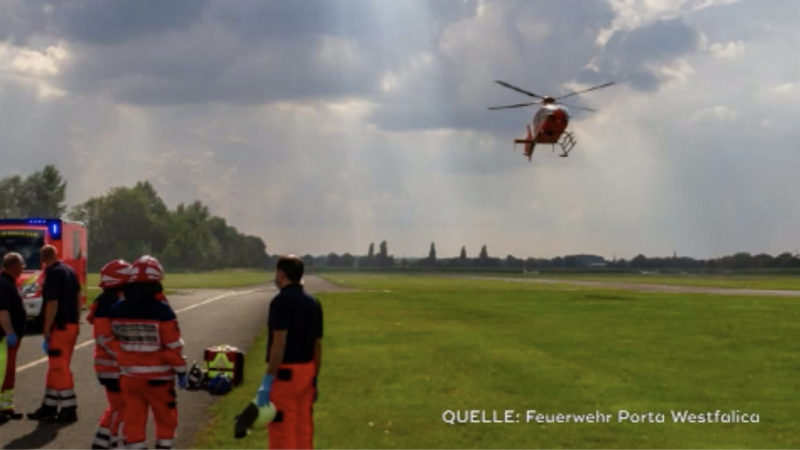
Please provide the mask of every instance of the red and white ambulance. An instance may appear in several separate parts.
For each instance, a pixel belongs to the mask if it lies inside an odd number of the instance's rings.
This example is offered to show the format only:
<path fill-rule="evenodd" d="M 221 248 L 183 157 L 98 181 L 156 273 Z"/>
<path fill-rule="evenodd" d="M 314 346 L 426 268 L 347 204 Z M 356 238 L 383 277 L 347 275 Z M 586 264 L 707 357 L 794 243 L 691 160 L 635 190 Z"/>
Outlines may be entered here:
<path fill-rule="evenodd" d="M 25 271 L 17 280 L 28 317 L 35 320 L 41 320 L 42 312 L 42 289 L 44 278 L 44 272 L 40 258 L 40 249 L 47 244 L 55 246 L 61 261 L 73 268 L 81 284 L 81 305 L 85 305 L 86 297 L 87 267 L 87 252 L 88 248 L 87 229 L 83 223 L 61 219 L 43 218 L 28 218 L 26 219 L 0 219 L 0 258 L 8 252 L 16 252 L 21 254 L 25 260 Z"/>

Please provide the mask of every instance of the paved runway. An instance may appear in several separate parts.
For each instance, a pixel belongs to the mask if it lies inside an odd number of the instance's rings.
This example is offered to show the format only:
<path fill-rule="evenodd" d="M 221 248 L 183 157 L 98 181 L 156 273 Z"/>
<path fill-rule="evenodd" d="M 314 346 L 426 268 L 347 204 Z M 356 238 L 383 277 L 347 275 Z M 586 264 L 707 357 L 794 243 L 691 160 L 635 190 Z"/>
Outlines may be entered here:
<path fill-rule="evenodd" d="M 269 301 L 275 293 L 274 286 L 265 286 L 227 290 L 184 290 L 169 297 L 169 302 L 177 314 L 186 346 L 184 352 L 189 362 L 202 359 L 203 349 L 211 345 L 228 344 L 247 350 L 255 337 L 266 324 Z M 99 418 L 106 405 L 104 390 L 98 383 L 93 370 L 93 356 L 94 346 L 90 325 L 83 320 L 71 366 L 75 379 L 79 421 L 70 425 L 41 424 L 31 420 L 12 421 L 0 426 L 0 448 L 90 448 Z M 41 334 L 24 336 L 19 354 L 15 398 L 16 408 L 21 412 L 31 412 L 39 406 L 42 399 L 47 365 L 40 348 Z M 190 447 L 196 433 L 208 420 L 208 407 L 217 399 L 204 391 L 182 391 L 178 390 L 179 425 L 176 448 Z M 335 285 L 314 276 L 308 276 L 305 281 L 307 290 L 313 292 L 337 289 Z M 152 419 L 149 425 L 149 446 L 154 447 Z M 246 364 L 264 364 L 264 362 L 246 360 Z"/>

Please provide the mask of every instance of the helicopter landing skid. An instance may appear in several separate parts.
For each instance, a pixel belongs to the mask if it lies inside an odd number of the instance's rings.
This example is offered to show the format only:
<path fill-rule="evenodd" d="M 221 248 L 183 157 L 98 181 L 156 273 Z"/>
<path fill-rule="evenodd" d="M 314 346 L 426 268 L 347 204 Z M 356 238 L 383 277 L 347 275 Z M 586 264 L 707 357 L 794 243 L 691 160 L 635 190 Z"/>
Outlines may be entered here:
<path fill-rule="evenodd" d="M 559 156 L 563 158 L 568 157 L 569 153 L 573 149 L 577 142 L 574 138 L 573 134 L 567 131 L 565 131 L 562 136 L 557 143 L 561 148 L 562 152 Z M 552 147 L 554 148 L 555 143 Z"/>

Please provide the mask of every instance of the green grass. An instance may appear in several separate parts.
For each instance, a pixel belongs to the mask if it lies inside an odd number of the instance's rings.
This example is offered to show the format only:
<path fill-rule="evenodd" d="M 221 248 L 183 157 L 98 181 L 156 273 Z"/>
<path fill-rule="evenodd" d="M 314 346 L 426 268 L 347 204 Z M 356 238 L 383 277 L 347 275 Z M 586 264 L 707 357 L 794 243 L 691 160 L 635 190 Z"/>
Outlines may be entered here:
<path fill-rule="evenodd" d="M 174 294 L 182 289 L 222 289 L 244 287 L 265 284 L 271 282 L 274 276 L 273 272 L 251 269 L 229 269 L 215 271 L 192 273 L 166 273 L 164 280 L 164 293 L 168 296 Z M 84 306 L 88 308 L 100 293 L 99 282 L 99 273 L 88 273 L 87 278 L 87 302 Z"/>
<path fill-rule="evenodd" d="M 329 277 L 358 291 L 320 294 L 325 313 L 324 363 L 319 383 L 320 399 L 315 408 L 315 446 L 325 448 L 793 448 L 800 446 L 800 386 L 796 380 L 800 367 L 800 303 L 796 299 L 685 294 L 662 294 L 426 276 L 336 274 Z M 196 441 L 198 447 L 263 448 L 267 439 L 260 433 L 237 442 L 230 437 L 232 417 L 256 391 L 260 376 L 250 374 L 246 385 L 216 405 L 210 430 Z M 738 410 L 761 415 L 758 424 L 671 424 L 670 409 L 700 412 Z M 521 413 L 522 424 L 446 424 L 440 419 L 444 410 L 513 410 Z M 584 413 L 598 411 L 615 416 L 610 424 L 524 424 L 526 409 L 549 413 Z M 666 424 L 615 423 L 616 413 L 620 410 L 666 413 Z M 248 361 L 263 361 L 263 335 L 248 355 Z"/>
<path fill-rule="evenodd" d="M 214 271 L 193 273 L 166 273 L 164 280 L 164 287 L 168 290 L 173 290 L 199 288 L 228 288 L 243 287 L 270 283 L 274 277 L 274 273 L 261 270 L 247 269 L 230 269 Z M 99 273 L 88 273 L 88 284 L 89 288 L 98 286 L 99 282 Z"/>
<path fill-rule="evenodd" d="M 234 419 L 254 397 L 260 383 L 265 370 L 266 344 L 266 328 L 258 336 L 246 354 L 245 372 L 244 376 L 245 384 L 234 389 L 223 398 L 212 406 L 210 412 L 211 419 L 196 437 L 193 448 L 243 448 L 242 443 L 246 443 L 252 446 L 251 448 L 268 448 L 268 438 L 265 429 L 257 430 L 253 432 L 246 438 L 238 440 L 233 438 Z"/>
<path fill-rule="evenodd" d="M 800 278 L 797 274 L 775 275 L 712 275 L 704 274 L 700 275 L 690 274 L 683 275 L 667 274 L 662 275 L 654 274 L 612 274 L 555 274 L 525 275 L 528 277 L 550 279 L 598 281 L 618 283 L 674 285 L 685 286 L 726 288 L 763 289 L 790 290 L 800 290 Z"/>

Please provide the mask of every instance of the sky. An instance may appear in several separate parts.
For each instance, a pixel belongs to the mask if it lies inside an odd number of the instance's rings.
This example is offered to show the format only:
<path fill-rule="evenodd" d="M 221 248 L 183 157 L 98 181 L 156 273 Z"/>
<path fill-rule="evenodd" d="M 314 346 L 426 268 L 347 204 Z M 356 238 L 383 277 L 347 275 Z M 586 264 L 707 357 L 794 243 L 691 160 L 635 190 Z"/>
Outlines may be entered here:
<path fill-rule="evenodd" d="M 271 253 L 366 253 L 369 244 L 387 240 L 389 252 L 398 257 L 424 257 L 433 241 L 440 257 L 457 256 L 462 246 L 474 257 L 485 244 L 491 256 L 546 257 L 588 252 L 610 258 L 680 255 L 707 259 L 741 251 L 774 254 L 800 251 L 800 126 L 800 61 L 795 56 L 800 44 L 800 3 L 795 1 L 668 0 L 549 1 L 407 0 L 400 2 L 351 0 L 259 1 L 55 1 L 1 0 L 0 19 L 0 177 L 30 173 L 54 163 L 68 181 L 67 204 L 74 205 L 143 179 L 151 182 L 170 207 L 197 199 L 241 231 L 262 237 Z M 513 146 L 535 109 L 487 110 L 488 106 L 525 102 L 528 98 L 492 82 L 501 79 L 540 94 L 558 95 L 611 80 L 618 85 L 569 99 L 573 103 L 599 110 L 595 114 L 573 110 L 570 127 L 578 144 L 567 159 L 541 146 L 530 163 Z"/>

